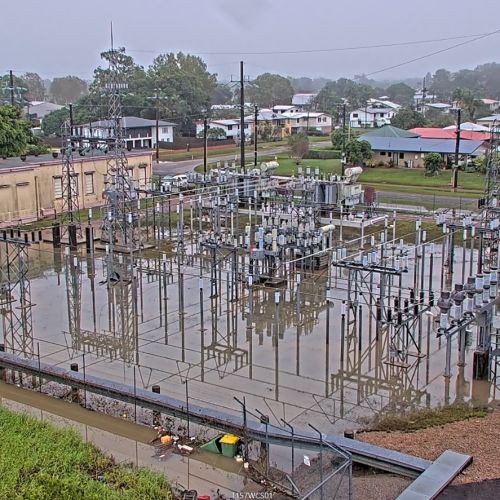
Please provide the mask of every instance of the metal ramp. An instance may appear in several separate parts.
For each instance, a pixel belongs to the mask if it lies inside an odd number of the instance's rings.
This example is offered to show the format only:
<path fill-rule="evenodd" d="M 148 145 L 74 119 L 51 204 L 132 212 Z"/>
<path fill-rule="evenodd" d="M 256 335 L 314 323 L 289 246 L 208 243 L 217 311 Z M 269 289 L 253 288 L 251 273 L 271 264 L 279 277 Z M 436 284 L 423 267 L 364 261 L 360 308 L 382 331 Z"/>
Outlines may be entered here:
<path fill-rule="evenodd" d="M 460 472 L 472 462 L 473 457 L 448 450 L 441 455 L 412 483 L 397 497 L 397 500 L 428 500 L 436 498 L 453 480 Z"/>

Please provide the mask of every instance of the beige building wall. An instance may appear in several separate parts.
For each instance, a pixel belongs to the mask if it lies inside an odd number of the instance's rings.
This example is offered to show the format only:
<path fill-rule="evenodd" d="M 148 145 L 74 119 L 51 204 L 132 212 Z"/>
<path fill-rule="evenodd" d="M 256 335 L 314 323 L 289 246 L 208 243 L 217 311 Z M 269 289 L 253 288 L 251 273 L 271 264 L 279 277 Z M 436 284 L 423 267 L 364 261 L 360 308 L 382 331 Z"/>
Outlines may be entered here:
<path fill-rule="evenodd" d="M 60 159 L 36 163 L 32 163 L 12 168 L 0 168 L 0 224 L 20 220 L 53 215 L 55 210 L 59 214 L 63 203 L 62 196 L 62 179 L 63 165 Z M 101 205 L 104 201 L 103 196 L 105 175 L 107 170 L 108 155 L 97 157 L 74 157 L 74 164 L 75 177 L 77 184 L 79 208 L 83 209 Z M 148 152 L 131 152 L 127 154 L 129 168 L 132 176 L 142 188 L 147 186 L 152 176 L 152 154 Z"/>

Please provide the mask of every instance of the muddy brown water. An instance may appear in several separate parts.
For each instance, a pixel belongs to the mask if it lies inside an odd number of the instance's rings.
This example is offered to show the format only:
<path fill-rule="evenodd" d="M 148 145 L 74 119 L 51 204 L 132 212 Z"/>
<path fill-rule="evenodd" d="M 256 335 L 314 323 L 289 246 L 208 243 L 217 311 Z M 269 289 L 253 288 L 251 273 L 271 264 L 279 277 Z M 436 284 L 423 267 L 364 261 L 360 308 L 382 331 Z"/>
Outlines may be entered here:
<path fill-rule="evenodd" d="M 374 316 L 364 306 L 361 347 L 349 334 L 344 345 L 344 358 L 341 362 L 341 301 L 347 299 L 347 278 L 344 271 L 332 269 L 332 305 L 328 308 L 326 300 L 327 277 L 324 271 L 312 273 L 303 271 L 299 293 L 294 285 L 281 289 L 280 303 L 276 307 L 274 289 L 255 288 L 252 305 L 246 288 L 239 286 L 239 300 L 235 300 L 235 290 L 228 289 L 226 278 L 230 268 L 221 270 L 222 282 L 217 298 L 210 298 L 210 270 L 203 270 L 203 326 L 200 314 L 200 266 L 167 262 L 167 270 L 172 272 L 165 289 L 163 279 L 156 275 L 154 269 L 162 268 L 160 254 L 157 260 L 145 260 L 138 275 L 137 337 L 109 331 L 107 286 L 100 284 L 105 274 L 101 255 L 91 262 L 83 251 L 76 255 L 79 272 L 76 281 L 66 280 L 67 258 L 46 245 L 30 249 L 32 269 L 33 356 L 39 349 L 41 361 L 68 368 L 74 361 L 89 374 L 133 385 L 135 372 L 137 386 L 149 389 L 155 384 L 160 386 L 161 392 L 182 400 L 186 399 L 186 378 L 189 401 L 193 404 L 210 407 L 241 416 L 241 408 L 234 399 L 245 397 L 250 412 L 257 409 L 270 416 L 271 425 L 282 425 L 281 418 L 289 421 L 298 430 L 308 430 L 308 422 L 328 433 L 338 433 L 361 426 L 368 420 L 386 411 L 400 411 L 406 408 L 432 407 L 464 401 L 485 404 L 490 398 L 491 387 L 479 384 L 472 379 L 472 354 L 476 341 L 473 333 L 469 338 L 465 367 L 458 367 L 457 338 L 453 340 L 451 379 L 443 377 L 445 342 L 436 336 L 433 318 L 424 316 L 422 331 L 424 358 L 412 357 L 408 368 L 403 370 L 387 363 L 387 350 L 375 338 Z M 68 324 L 68 292 L 73 286 L 77 283 L 80 321 L 77 329 Z M 438 244 L 434 256 L 433 287 L 438 295 L 442 257 Z M 413 280 L 413 264 L 410 258 L 410 268 L 403 278 L 403 292 L 405 297 Z M 461 272 L 459 249 L 456 256 L 457 282 Z M 429 266 L 424 271 L 425 284 L 429 281 Z M 95 267 L 95 276 L 90 272 L 92 263 Z M 88 330 L 86 335 L 74 332 Z M 181 274 L 183 295 L 179 284 Z"/>

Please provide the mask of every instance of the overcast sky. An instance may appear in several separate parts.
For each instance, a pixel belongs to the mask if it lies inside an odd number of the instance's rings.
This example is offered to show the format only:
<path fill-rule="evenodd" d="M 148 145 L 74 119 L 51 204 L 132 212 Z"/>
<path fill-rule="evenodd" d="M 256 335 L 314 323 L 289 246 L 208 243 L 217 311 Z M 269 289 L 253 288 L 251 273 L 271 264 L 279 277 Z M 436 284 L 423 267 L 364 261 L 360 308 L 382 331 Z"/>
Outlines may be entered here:
<path fill-rule="evenodd" d="M 109 47 L 109 25 L 113 20 L 116 45 L 125 46 L 138 63 L 147 66 L 157 53 L 175 51 L 197 53 L 207 61 L 210 69 L 224 79 L 237 74 L 240 58 L 246 62 L 245 73 L 252 77 L 266 71 L 295 76 L 352 77 L 356 74 L 373 72 L 467 41 L 463 39 L 387 48 L 288 54 L 241 54 L 246 52 L 293 51 L 338 48 L 484 34 L 499 29 L 498 0 L 469 1 L 461 0 L 422 0 L 415 2 L 404 0 L 209 0 L 88 0 L 84 2 L 64 0 L 26 0 L 19 2 L 1 0 L 0 59 L 0 73 L 12 69 L 18 72 L 35 71 L 45 78 L 72 74 L 91 80 L 93 70 L 100 62 L 99 53 Z M 442 67 L 454 70 L 500 59 L 499 51 L 500 33 L 404 66 L 372 75 L 377 79 L 421 76 Z M 224 55 L 214 52 L 233 52 Z"/>

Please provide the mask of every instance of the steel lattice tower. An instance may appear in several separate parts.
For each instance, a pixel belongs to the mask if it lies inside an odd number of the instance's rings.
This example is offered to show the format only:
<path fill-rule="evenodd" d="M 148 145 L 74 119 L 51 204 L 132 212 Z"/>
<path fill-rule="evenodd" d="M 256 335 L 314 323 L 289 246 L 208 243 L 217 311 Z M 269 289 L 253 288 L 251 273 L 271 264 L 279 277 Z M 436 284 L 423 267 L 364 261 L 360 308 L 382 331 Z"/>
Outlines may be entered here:
<path fill-rule="evenodd" d="M 62 180 L 62 198 L 63 202 L 61 212 L 61 239 L 63 239 L 69 234 L 70 238 L 72 232 L 75 231 L 74 234 L 81 237 L 81 224 L 79 218 L 78 182 L 74 167 L 73 154 L 73 142 L 72 138 L 73 134 L 71 125 L 65 122 L 63 126 L 63 130 L 62 155 L 63 159 Z M 69 228 L 74 226 L 74 230 Z"/>
<path fill-rule="evenodd" d="M 4 343 L 7 351 L 16 354 L 20 354 L 32 359 L 34 353 L 33 344 L 32 315 L 31 287 L 28 275 L 28 243 L 16 240 L 2 240 L 0 250 L 0 304 L 3 321 Z"/>

